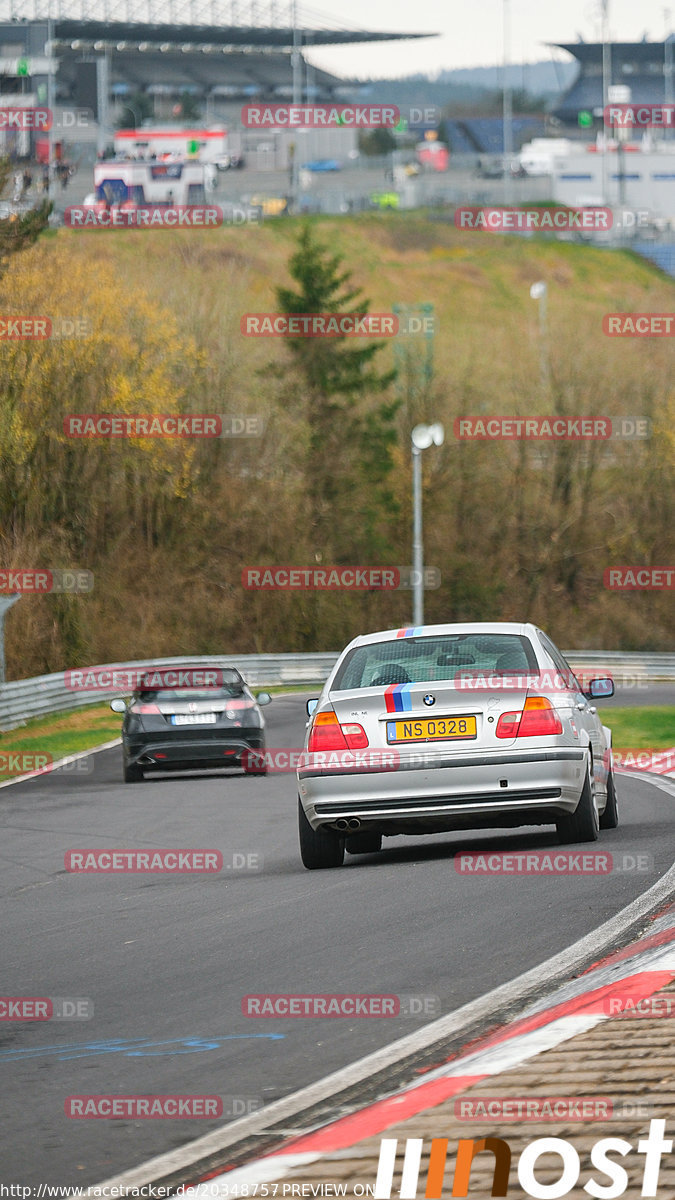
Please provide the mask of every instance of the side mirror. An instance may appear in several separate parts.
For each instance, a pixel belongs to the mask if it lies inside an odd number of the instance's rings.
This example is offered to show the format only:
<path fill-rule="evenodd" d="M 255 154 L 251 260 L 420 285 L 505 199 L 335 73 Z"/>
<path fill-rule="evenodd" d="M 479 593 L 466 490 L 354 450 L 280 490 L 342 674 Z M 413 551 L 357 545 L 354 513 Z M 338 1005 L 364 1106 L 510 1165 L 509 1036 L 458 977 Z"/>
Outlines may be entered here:
<path fill-rule="evenodd" d="M 318 698 L 307 699 L 306 705 L 306 709 L 308 716 L 312 716 L 318 704 Z"/>
<path fill-rule="evenodd" d="M 256 701 L 259 706 L 263 706 L 267 705 L 272 702 L 272 696 L 267 692 L 261 692 L 256 695 Z"/>
<path fill-rule="evenodd" d="M 117 699 L 113 699 L 110 703 L 110 707 L 113 712 L 121 714 L 126 713 L 127 705 L 123 699 L 119 698 Z"/>
<path fill-rule="evenodd" d="M 608 698 L 615 694 L 615 690 L 613 680 L 609 677 L 603 677 L 590 680 L 587 690 L 587 694 L 589 698 Z"/>

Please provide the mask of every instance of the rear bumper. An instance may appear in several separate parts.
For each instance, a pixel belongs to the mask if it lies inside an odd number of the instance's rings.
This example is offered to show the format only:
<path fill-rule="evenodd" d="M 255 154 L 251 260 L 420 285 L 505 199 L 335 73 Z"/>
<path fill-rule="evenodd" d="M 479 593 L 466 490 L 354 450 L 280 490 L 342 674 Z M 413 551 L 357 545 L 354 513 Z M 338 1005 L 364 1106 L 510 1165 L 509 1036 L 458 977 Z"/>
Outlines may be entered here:
<path fill-rule="evenodd" d="M 212 767 L 225 767 L 229 765 L 240 765 L 241 755 L 250 750 L 264 749 L 264 733 L 259 729 L 244 737 L 237 731 L 238 736 L 227 736 L 203 738 L 196 737 L 180 740 L 148 737 L 145 741 L 135 738 L 124 742 L 124 755 L 127 765 L 137 764 L 147 770 L 154 768 L 160 770 L 191 764 Z"/>
<path fill-rule="evenodd" d="M 298 772 L 299 792 L 311 828 L 345 828 L 336 822 L 356 819 L 364 829 L 389 833 L 436 832 L 484 827 L 513 827 L 525 824 L 553 824 L 558 816 L 575 811 L 584 782 L 586 751 L 580 748 L 562 748 L 550 750 L 514 751 L 478 756 L 467 763 L 466 758 L 443 754 L 434 765 L 399 764 L 397 770 L 343 773 L 302 769 Z"/>

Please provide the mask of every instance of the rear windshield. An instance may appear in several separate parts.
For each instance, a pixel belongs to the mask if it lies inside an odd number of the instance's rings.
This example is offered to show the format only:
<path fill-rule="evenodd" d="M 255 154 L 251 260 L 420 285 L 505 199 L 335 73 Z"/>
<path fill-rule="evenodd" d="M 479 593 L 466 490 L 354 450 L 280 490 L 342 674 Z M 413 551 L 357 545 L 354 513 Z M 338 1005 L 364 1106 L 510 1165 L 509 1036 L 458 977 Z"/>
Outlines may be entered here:
<path fill-rule="evenodd" d="M 165 668 L 149 671 L 142 680 L 137 690 L 137 694 L 158 699 L 169 699 L 178 697 L 182 699 L 223 698 L 238 696 L 244 692 L 245 686 L 243 679 L 234 668 Z"/>
<path fill-rule="evenodd" d="M 441 680 L 452 680 L 461 672 L 485 672 L 491 674 L 538 671 L 537 661 L 531 641 L 523 635 L 469 633 L 436 637 L 407 638 L 369 644 L 355 648 L 347 655 L 334 680 L 331 690 L 344 690 L 369 687 L 384 687 L 400 683 L 423 683 Z"/>

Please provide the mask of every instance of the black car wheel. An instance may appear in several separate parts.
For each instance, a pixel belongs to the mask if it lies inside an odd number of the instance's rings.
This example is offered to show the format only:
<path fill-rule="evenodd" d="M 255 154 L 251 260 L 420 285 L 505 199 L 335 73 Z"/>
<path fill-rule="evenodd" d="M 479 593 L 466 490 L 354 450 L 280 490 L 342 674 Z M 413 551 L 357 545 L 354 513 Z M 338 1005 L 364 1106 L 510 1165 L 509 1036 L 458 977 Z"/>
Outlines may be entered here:
<path fill-rule="evenodd" d="M 135 783 L 142 782 L 144 778 L 143 770 L 135 763 L 133 764 L 124 764 L 123 772 L 124 783 Z"/>
<path fill-rule="evenodd" d="M 299 836 L 301 856 L 303 864 L 307 869 L 326 869 L 342 866 L 344 859 L 345 839 L 330 831 L 314 831 L 306 817 L 300 797 L 298 803 Z"/>
<path fill-rule="evenodd" d="M 562 844 L 571 844 L 597 841 L 599 833 L 599 820 L 597 806 L 595 800 L 591 769 L 588 767 L 583 788 L 575 813 L 558 818 L 556 824 L 559 840 Z"/>
<path fill-rule="evenodd" d="M 606 806 L 600 818 L 600 830 L 617 828 L 619 821 L 618 804 L 613 770 L 610 768 L 607 781 L 607 801 Z"/>

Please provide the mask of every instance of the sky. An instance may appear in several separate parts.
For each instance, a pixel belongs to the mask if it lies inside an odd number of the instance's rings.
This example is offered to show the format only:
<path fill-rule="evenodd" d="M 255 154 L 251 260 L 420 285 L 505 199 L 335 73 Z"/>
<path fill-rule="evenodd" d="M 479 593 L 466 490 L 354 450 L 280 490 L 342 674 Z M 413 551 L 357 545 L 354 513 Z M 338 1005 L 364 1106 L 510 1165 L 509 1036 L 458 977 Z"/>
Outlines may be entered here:
<path fill-rule="evenodd" d="M 503 13 L 506 4 L 510 13 L 510 62 L 548 61 L 551 53 L 543 42 L 575 42 L 579 32 L 586 41 L 600 41 L 601 0 L 565 0 L 564 5 L 547 0 L 413 0 L 309 0 L 298 0 L 301 14 L 322 14 L 327 24 L 353 26 L 375 30 L 441 33 L 440 37 L 417 41 L 320 49 L 307 56 L 318 66 L 339 75 L 351 77 L 398 77 L 418 72 L 431 73 L 460 67 L 492 66 L 503 61 Z M 646 32 L 649 40 L 660 41 L 664 38 L 666 6 L 659 0 L 609 0 L 609 32 L 613 41 L 640 41 Z M 670 0 L 672 6 L 668 29 L 674 31 L 675 0 Z M 571 61 L 563 52 L 554 52 L 559 61 Z"/>

